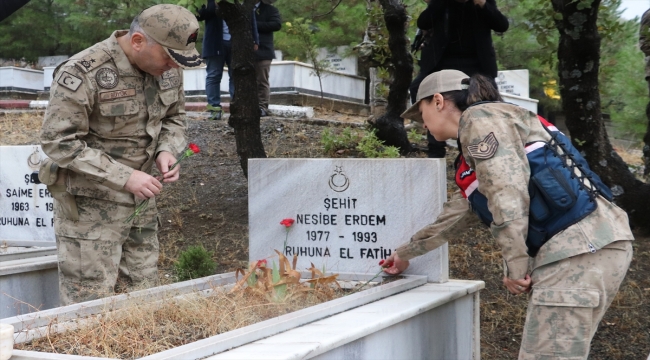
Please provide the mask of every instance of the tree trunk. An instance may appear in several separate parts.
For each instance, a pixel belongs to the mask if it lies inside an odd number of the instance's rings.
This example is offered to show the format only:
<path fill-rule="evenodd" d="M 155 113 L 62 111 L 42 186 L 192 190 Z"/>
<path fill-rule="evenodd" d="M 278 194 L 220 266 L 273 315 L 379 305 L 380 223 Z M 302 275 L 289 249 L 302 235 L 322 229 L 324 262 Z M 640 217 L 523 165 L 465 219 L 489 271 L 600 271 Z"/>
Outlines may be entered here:
<path fill-rule="evenodd" d="M 408 91 L 411 81 L 413 69 L 413 61 L 409 51 L 409 44 L 406 34 L 406 28 L 408 21 L 408 15 L 405 7 L 400 0 L 379 0 L 383 10 L 384 18 L 389 35 L 388 45 L 391 52 L 392 76 L 387 102 L 386 113 L 375 120 L 373 126 L 377 131 L 377 137 L 389 146 L 397 146 L 403 154 L 410 152 L 412 148 L 404 128 L 404 121 L 399 115 L 405 111 L 408 97 Z"/>
<path fill-rule="evenodd" d="M 650 186 L 636 179 L 630 171 L 625 163 L 613 149 L 608 138 L 602 117 L 598 83 L 600 38 L 597 27 L 597 19 L 600 0 L 592 0 L 590 5 L 585 3 L 590 1 L 562 0 L 552 0 L 554 10 L 562 15 L 562 19 L 554 21 L 561 36 L 558 48 L 558 69 L 563 110 L 566 116 L 566 123 L 571 135 L 573 144 L 584 154 L 591 167 L 613 191 L 616 203 L 626 210 L 633 224 L 645 229 L 650 229 L 650 212 L 647 206 L 647 201 L 650 197 Z"/>
<path fill-rule="evenodd" d="M 251 16 L 256 0 L 246 0 L 242 3 L 237 2 L 231 3 L 223 0 L 218 3 L 222 16 L 229 28 L 231 36 L 232 52 L 232 73 L 235 90 L 235 99 L 231 99 L 229 125 L 234 128 L 237 152 L 244 175 L 248 176 L 247 162 L 249 158 L 266 158 L 260 131 L 260 114 L 255 69 L 254 65 L 255 57 L 253 46 L 253 38 L 251 24 Z"/>

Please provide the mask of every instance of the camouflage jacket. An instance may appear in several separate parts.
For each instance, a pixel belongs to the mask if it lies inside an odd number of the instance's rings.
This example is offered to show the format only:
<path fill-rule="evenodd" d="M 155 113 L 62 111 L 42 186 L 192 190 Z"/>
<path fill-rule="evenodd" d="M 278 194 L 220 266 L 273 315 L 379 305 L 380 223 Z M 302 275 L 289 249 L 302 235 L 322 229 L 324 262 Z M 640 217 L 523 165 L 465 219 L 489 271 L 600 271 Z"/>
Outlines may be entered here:
<path fill-rule="evenodd" d="M 125 35 L 127 31 L 116 31 L 107 39 L 73 56 L 55 70 L 50 93 L 50 98 L 41 132 L 41 142 L 43 150 L 66 174 L 66 189 L 71 194 L 130 204 L 134 203 L 134 196 L 123 188 L 134 169 L 150 173 L 156 155 L 163 150 L 176 155 L 186 147 L 186 128 L 182 72 L 178 69 L 172 69 L 157 77 L 142 72 L 132 66 L 117 41 L 117 37 Z"/>
<path fill-rule="evenodd" d="M 501 249 L 507 277 L 520 279 L 535 268 L 576 255 L 596 250 L 618 240 L 634 240 L 629 228 L 627 214 L 621 209 L 599 196 L 597 209 L 582 220 L 554 236 L 543 246 L 535 258 L 529 258 L 525 242 L 527 233 L 530 202 L 528 187 L 530 179 L 530 169 L 525 150 L 526 144 L 538 141 L 549 141 L 550 137 L 534 113 L 514 105 L 505 103 L 487 103 L 471 107 L 462 114 L 459 127 L 460 140 L 467 163 L 475 170 L 478 181 L 478 190 L 488 198 L 488 207 L 493 216 L 491 231 Z M 436 222 L 418 231 L 408 243 L 397 249 L 399 257 L 407 260 L 438 247 L 447 241 L 448 234 L 464 230 L 465 220 L 471 212 L 466 199 L 459 199 L 446 204 L 441 215 Z"/>

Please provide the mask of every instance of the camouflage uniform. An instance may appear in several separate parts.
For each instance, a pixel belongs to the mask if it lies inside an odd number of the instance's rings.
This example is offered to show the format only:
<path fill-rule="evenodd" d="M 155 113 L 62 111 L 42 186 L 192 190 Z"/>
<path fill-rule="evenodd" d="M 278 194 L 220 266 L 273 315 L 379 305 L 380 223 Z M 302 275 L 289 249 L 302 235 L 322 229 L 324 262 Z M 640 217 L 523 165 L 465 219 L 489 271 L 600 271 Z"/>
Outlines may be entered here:
<path fill-rule="evenodd" d="M 55 200 L 55 228 L 59 266 L 60 296 L 63 305 L 92 299 L 112 294 L 119 273 L 130 277 L 134 286 L 141 287 L 157 284 L 158 242 L 157 238 L 158 218 L 154 198 L 150 202 L 148 208 L 130 224 L 123 221 L 134 211 L 136 200 L 124 187 L 134 169 L 150 173 L 158 153 L 164 150 L 176 155 L 186 147 L 184 97 L 181 69 L 170 69 L 158 78 L 140 71 L 132 66 L 116 39 L 128 31 L 116 31 L 107 39 L 73 56 L 55 71 L 50 98 L 41 134 L 42 150 L 60 167 L 58 183 L 50 186 Z"/>
<path fill-rule="evenodd" d="M 591 340 L 602 317 L 616 294 L 631 261 L 632 248 L 630 240 L 634 239 L 629 228 L 627 214 L 620 208 L 601 197 L 597 197 L 598 207 L 591 214 L 548 240 L 533 259 L 528 256 L 525 240 L 528 229 L 529 196 L 528 189 L 530 170 L 524 145 L 537 141 L 548 141 L 551 137 L 541 124 L 536 115 L 522 108 L 506 103 L 490 103 L 471 107 L 462 114 L 459 126 L 460 139 L 467 162 L 477 172 L 478 190 L 488 198 L 488 206 L 494 220 L 490 230 L 501 248 L 505 266 L 505 275 L 512 279 L 523 279 L 526 274 L 531 274 L 533 287 L 529 297 L 528 312 L 519 359 L 585 359 L 588 354 Z M 458 199 L 446 204 L 441 215 L 436 222 L 417 232 L 409 242 L 396 250 L 400 258 L 407 260 L 431 250 L 447 241 L 446 235 L 464 228 L 465 220 L 471 213 L 466 199 Z M 486 157 L 470 150 L 469 146 L 480 144 L 491 133 L 495 134 L 498 144 L 495 154 Z"/>

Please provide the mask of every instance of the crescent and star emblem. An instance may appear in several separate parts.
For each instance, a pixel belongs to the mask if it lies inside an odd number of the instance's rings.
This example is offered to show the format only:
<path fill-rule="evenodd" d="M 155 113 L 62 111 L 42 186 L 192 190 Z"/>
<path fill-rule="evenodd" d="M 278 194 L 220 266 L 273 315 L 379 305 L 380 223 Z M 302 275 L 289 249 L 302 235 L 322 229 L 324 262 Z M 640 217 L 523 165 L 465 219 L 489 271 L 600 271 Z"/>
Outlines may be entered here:
<path fill-rule="evenodd" d="M 476 159 L 488 159 L 494 156 L 498 148 L 499 144 L 493 132 L 492 132 L 477 144 L 467 146 L 468 151 L 471 156 Z"/>
<path fill-rule="evenodd" d="M 33 153 L 27 158 L 28 166 L 33 170 L 34 170 L 38 169 L 42 161 L 42 158 L 37 147 L 35 147 Z"/>
<path fill-rule="evenodd" d="M 69 73 L 65 71 L 64 71 L 57 82 L 61 85 L 73 91 L 76 91 L 82 83 L 83 81 L 82 79 Z"/>
<path fill-rule="evenodd" d="M 331 189 L 337 192 L 342 192 L 348 189 L 350 183 L 349 179 L 343 172 L 341 166 L 335 166 L 334 174 L 331 175 L 329 179 L 329 185 Z"/>

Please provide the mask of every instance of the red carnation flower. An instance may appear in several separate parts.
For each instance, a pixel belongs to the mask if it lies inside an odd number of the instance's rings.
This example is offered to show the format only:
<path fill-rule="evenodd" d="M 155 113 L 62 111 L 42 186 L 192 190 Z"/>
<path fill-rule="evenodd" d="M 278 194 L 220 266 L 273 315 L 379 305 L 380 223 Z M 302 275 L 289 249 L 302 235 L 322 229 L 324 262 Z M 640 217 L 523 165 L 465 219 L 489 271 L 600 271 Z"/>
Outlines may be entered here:
<path fill-rule="evenodd" d="M 294 224 L 295 220 L 290 218 L 285 218 L 279 223 L 284 226 L 285 226 L 286 233 L 285 238 L 283 250 L 283 252 L 286 256 L 286 250 L 287 246 L 288 236 L 290 229 L 290 227 Z"/>
<path fill-rule="evenodd" d="M 258 260 L 256 264 L 257 269 L 258 268 L 262 267 L 266 267 L 267 265 L 267 260 L 265 259 L 261 259 L 263 260 Z"/>
<path fill-rule="evenodd" d="M 169 171 L 173 170 L 181 161 L 191 156 L 200 152 L 199 148 L 195 143 L 190 143 L 187 149 L 182 152 L 180 156 L 177 160 L 169 169 Z M 134 212 L 123 222 L 125 223 L 129 223 L 133 220 L 138 216 L 148 207 L 149 199 L 145 199 L 136 207 Z"/>
<path fill-rule="evenodd" d="M 280 224 L 288 228 L 292 226 L 295 221 L 295 220 L 290 218 L 286 218 L 281 221 Z"/>

